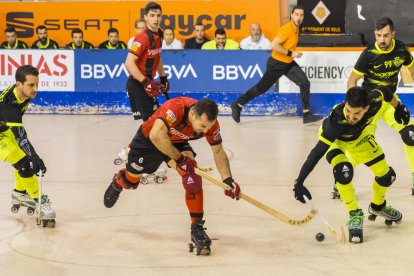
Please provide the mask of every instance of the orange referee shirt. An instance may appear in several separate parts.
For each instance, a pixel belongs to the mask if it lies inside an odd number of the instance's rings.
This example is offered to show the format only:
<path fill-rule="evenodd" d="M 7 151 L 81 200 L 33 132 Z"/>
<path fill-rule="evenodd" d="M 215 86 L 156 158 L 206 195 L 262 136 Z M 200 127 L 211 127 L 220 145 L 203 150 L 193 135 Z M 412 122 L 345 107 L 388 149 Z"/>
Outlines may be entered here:
<path fill-rule="evenodd" d="M 291 21 L 289 21 L 289 22 L 282 26 L 278 33 L 276 37 L 278 37 L 281 42 L 281 46 L 286 49 L 292 52 L 296 51 L 296 47 L 299 39 L 299 31 L 297 26 Z M 290 56 L 285 55 L 275 51 L 272 51 L 272 57 L 277 60 L 286 63 L 291 63 L 294 59 Z"/>

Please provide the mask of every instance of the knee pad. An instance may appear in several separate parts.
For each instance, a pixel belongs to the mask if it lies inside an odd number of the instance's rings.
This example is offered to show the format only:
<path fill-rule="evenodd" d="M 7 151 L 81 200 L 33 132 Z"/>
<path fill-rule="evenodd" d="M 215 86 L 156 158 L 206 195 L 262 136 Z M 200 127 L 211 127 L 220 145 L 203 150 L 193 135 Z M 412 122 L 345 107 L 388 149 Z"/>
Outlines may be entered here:
<path fill-rule="evenodd" d="M 15 164 L 13 166 L 17 169 L 20 176 L 24 178 L 29 178 L 36 174 L 38 171 L 37 165 L 36 167 L 34 163 L 28 156 L 26 156 L 20 160 Z"/>
<path fill-rule="evenodd" d="M 352 181 L 353 177 L 353 167 L 351 163 L 349 162 L 342 162 L 334 166 L 333 171 L 335 181 L 341 184 L 348 184 Z"/>
<path fill-rule="evenodd" d="M 137 183 L 133 183 L 129 181 L 126 177 L 126 169 L 121 169 L 117 174 L 115 178 L 115 182 L 116 184 L 124 189 L 137 189 L 139 184 L 139 178 Z"/>
<path fill-rule="evenodd" d="M 404 143 L 408 146 L 414 146 L 414 127 L 413 125 L 409 125 L 401 130 L 400 133 L 402 139 Z"/>
<path fill-rule="evenodd" d="M 392 167 L 390 167 L 388 173 L 381 177 L 375 177 L 376 182 L 381 186 L 386 187 L 387 187 L 391 186 L 393 182 L 394 182 L 396 178 L 396 174 Z"/>
<path fill-rule="evenodd" d="M 202 189 L 202 177 L 194 173 L 190 173 L 192 174 L 187 174 L 182 177 L 182 183 L 184 188 L 188 193 L 193 194 L 197 193 L 198 192 Z"/>

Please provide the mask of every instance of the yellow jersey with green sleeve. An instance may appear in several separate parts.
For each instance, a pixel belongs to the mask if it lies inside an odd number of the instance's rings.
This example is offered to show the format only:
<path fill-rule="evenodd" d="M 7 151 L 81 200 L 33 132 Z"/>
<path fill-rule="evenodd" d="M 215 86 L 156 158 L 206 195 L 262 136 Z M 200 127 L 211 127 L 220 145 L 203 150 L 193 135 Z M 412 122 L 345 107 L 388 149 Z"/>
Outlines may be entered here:
<path fill-rule="evenodd" d="M 299 40 L 299 28 L 291 21 L 289 21 L 289 22 L 282 26 L 277 35 L 276 36 L 281 42 L 281 46 L 287 50 L 292 52 L 295 51 Z M 273 50 L 272 53 L 272 57 L 276 60 L 286 63 L 290 63 L 294 62 L 292 57 L 278 52 Z"/>
<path fill-rule="evenodd" d="M 389 50 L 383 50 L 379 47 L 377 42 L 373 43 L 362 52 L 353 70 L 353 72 L 360 76 L 364 76 L 364 85 L 384 86 L 389 85 L 396 87 L 398 83 L 398 74 L 402 66 L 409 67 L 413 66 L 414 60 L 409 48 L 401 41 L 393 39 L 391 47 Z"/>

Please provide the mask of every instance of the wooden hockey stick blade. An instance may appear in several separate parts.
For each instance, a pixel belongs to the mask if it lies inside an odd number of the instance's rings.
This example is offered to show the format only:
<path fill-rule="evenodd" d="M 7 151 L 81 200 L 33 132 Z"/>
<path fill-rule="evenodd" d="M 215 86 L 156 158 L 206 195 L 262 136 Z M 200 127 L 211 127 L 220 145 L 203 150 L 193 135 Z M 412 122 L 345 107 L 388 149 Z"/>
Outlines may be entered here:
<path fill-rule="evenodd" d="M 283 222 L 292 225 L 302 225 L 310 222 L 316 215 L 316 210 L 312 209 L 307 216 L 301 219 L 293 219 L 277 211 L 258 201 L 243 193 L 240 193 L 240 198 L 248 202 L 274 217 Z M 212 177 L 206 173 L 196 168 L 195 173 L 206 179 L 216 185 L 224 189 L 228 188 L 228 185 Z"/>

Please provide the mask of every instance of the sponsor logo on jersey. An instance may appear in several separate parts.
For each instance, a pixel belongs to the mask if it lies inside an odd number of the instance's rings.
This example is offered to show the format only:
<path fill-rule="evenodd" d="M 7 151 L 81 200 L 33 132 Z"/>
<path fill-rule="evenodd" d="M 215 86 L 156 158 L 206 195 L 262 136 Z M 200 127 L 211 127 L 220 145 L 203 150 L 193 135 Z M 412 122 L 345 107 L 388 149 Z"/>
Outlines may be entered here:
<path fill-rule="evenodd" d="M 131 46 L 131 49 L 129 50 L 133 51 L 137 51 L 139 47 L 140 48 L 141 47 L 141 43 L 137 41 L 134 41 Z"/>
<path fill-rule="evenodd" d="M 173 135 L 177 136 L 182 139 L 185 140 L 189 140 L 190 138 L 190 137 L 179 131 L 174 128 L 170 128 L 169 131 L 170 134 Z"/>
<path fill-rule="evenodd" d="M 176 117 L 172 110 L 169 109 L 166 113 L 166 118 L 167 122 L 171 125 L 176 121 Z"/>

